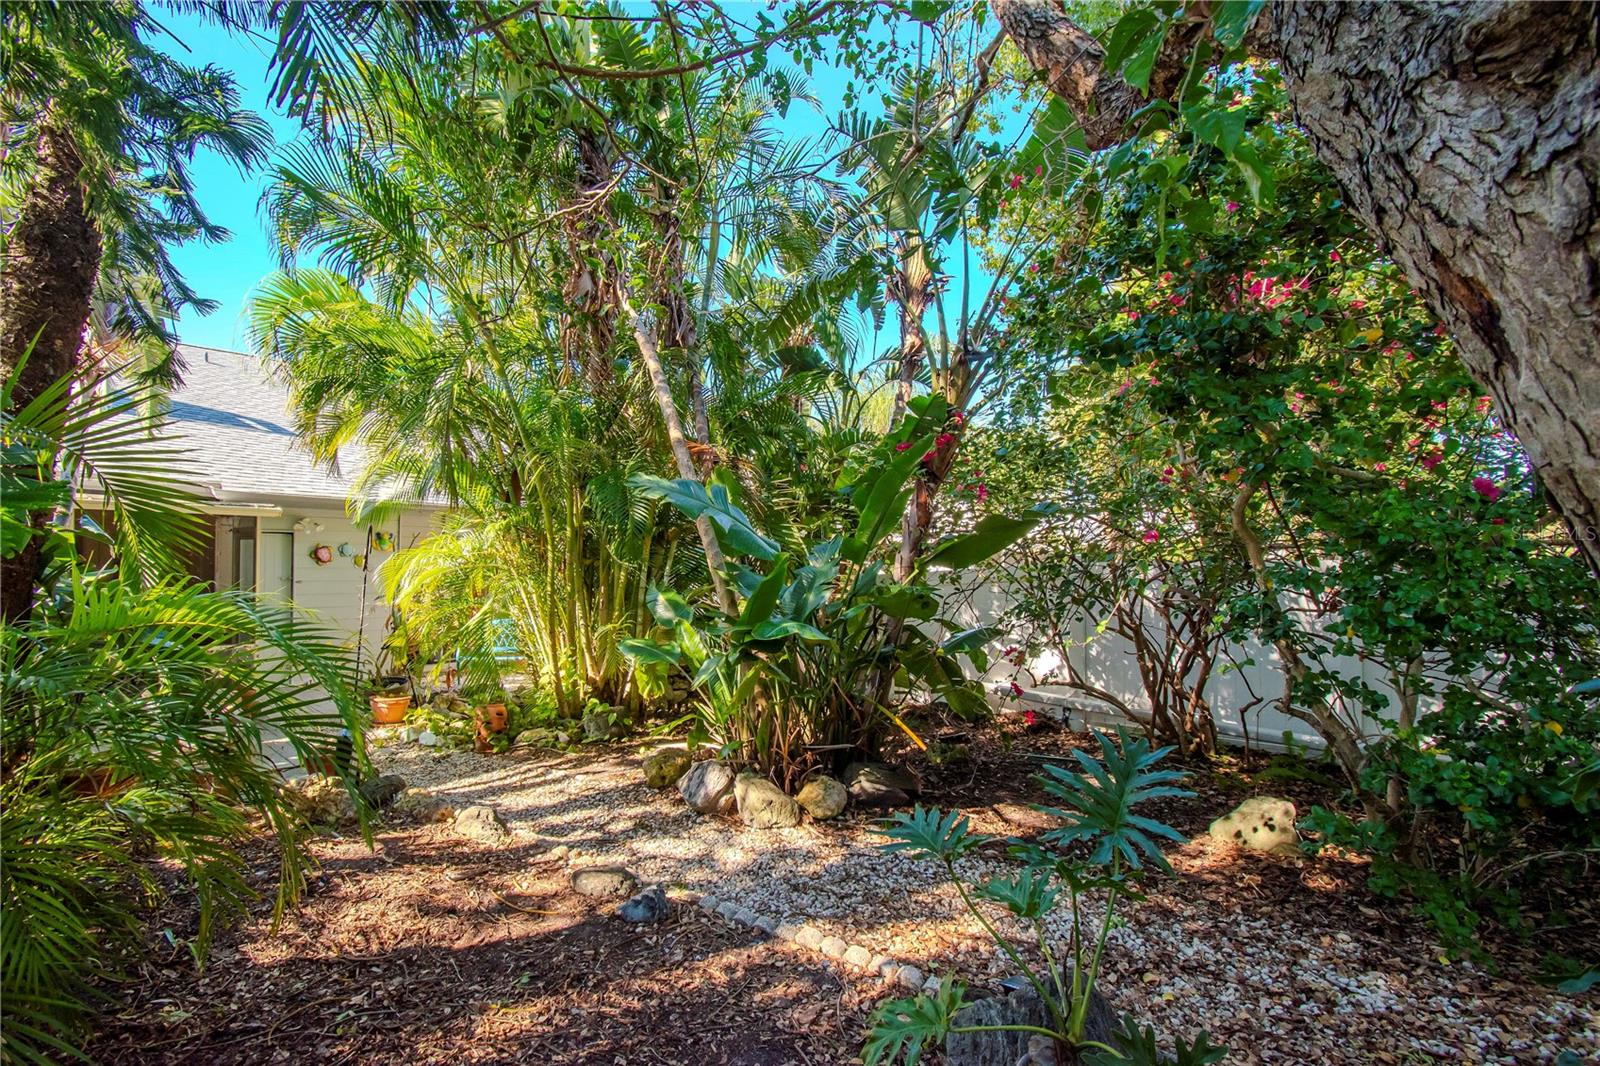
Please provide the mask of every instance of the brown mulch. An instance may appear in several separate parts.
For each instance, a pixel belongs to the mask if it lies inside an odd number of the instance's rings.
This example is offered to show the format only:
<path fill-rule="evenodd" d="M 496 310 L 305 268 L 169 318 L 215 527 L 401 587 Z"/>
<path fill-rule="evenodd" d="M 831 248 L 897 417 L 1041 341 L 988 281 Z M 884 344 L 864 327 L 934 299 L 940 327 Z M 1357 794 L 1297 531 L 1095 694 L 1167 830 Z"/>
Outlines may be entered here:
<path fill-rule="evenodd" d="M 610 906 L 571 892 L 566 865 L 525 846 L 494 849 L 457 840 L 440 841 L 421 830 L 381 833 L 376 854 L 357 840 L 325 840 L 314 846 L 322 868 L 302 905 L 273 933 L 269 907 L 238 928 L 222 933 L 206 969 L 197 975 L 184 950 L 158 940 L 136 978 L 115 993 L 121 1007 L 107 1016 L 89 1055 L 103 1063 L 685 1063 L 754 1066 L 836 1063 L 855 1056 L 867 1003 L 832 971 L 796 955 L 787 945 L 762 943 L 689 905 L 676 905 L 666 921 L 641 928 L 609 916 Z M 193 914 L 173 912 L 158 916 L 179 934 L 192 930 Z"/>

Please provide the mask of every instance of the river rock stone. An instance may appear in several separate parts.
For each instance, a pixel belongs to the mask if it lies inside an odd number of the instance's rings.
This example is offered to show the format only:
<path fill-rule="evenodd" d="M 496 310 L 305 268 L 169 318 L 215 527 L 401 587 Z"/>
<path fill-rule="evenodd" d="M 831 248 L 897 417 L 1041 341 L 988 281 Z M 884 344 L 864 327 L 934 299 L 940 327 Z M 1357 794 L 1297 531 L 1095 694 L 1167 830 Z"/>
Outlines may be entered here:
<path fill-rule="evenodd" d="M 654 923 L 667 916 L 669 909 L 669 902 L 661 885 L 653 884 L 640 891 L 619 906 L 617 913 L 619 917 L 626 921 L 638 924 Z"/>
<path fill-rule="evenodd" d="M 741 821 L 754 828 L 780 828 L 797 826 L 801 819 L 801 809 L 798 803 L 765 778 L 751 772 L 738 774 L 734 786 L 735 802 Z"/>
<path fill-rule="evenodd" d="M 725 763 L 713 759 L 692 764 L 678 781 L 678 790 L 688 806 L 701 814 L 725 813 L 731 809 L 734 803 L 735 772 Z"/>
<path fill-rule="evenodd" d="M 644 759 L 643 766 L 646 784 L 653 789 L 665 789 L 675 784 L 690 768 L 691 758 L 688 752 L 682 749 L 665 749 L 651 754 Z"/>
<path fill-rule="evenodd" d="M 823 774 L 814 774 L 806 779 L 795 798 L 796 802 L 815 819 L 824 820 L 838 816 L 846 807 L 849 797 L 847 789 L 840 781 Z"/>
<path fill-rule="evenodd" d="M 1233 843 L 1251 850 L 1280 854 L 1296 854 L 1299 849 L 1299 838 L 1295 828 L 1296 808 L 1290 800 L 1269 796 L 1257 796 L 1246 800 L 1228 814 L 1212 822 L 1207 830 L 1210 838 L 1220 842 Z"/>
<path fill-rule="evenodd" d="M 915 776 L 907 771 L 881 763 L 858 763 L 850 764 L 846 771 L 844 779 L 850 797 L 859 807 L 890 808 L 908 805 L 914 796 L 920 794 L 920 783 Z"/>
<path fill-rule="evenodd" d="M 595 741 L 620 738 L 626 734 L 627 730 L 624 724 L 614 720 L 612 713 L 607 711 L 595 711 L 584 715 L 580 723 L 586 740 Z"/>
<path fill-rule="evenodd" d="M 475 805 L 457 812 L 453 825 L 454 832 L 458 835 L 484 844 L 497 845 L 505 842 L 510 837 L 510 832 L 496 811 L 487 805 Z"/>
<path fill-rule="evenodd" d="M 637 876 L 620 866 L 597 866 L 574 871 L 571 875 L 572 888 L 581 895 L 597 898 L 612 898 L 626 896 L 633 892 L 637 886 Z"/>

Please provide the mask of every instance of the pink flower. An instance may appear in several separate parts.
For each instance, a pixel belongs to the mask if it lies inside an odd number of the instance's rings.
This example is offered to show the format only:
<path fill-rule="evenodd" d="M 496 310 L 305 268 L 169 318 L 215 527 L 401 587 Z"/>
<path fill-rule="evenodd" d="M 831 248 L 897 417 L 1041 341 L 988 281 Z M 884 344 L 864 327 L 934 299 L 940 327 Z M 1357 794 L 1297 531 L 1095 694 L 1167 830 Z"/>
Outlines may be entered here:
<path fill-rule="evenodd" d="M 1043 167 L 1041 163 L 1040 165 L 1036 165 L 1035 174 L 1036 177 L 1042 177 L 1043 171 Z"/>
<path fill-rule="evenodd" d="M 1030 273 L 1037 274 L 1039 271 L 1039 266 L 1036 262 L 1032 264 L 1030 264 L 1029 269 Z"/>
<path fill-rule="evenodd" d="M 1124 309 L 1124 312 L 1130 321 L 1137 321 L 1141 314 L 1137 311 L 1132 309 Z"/>
<path fill-rule="evenodd" d="M 1152 529 L 1147 531 L 1142 535 L 1141 540 L 1146 544 L 1155 544 L 1159 539 L 1159 535 L 1158 531 Z"/>
<path fill-rule="evenodd" d="M 1492 405 L 1492 398 L 1488 396 L 1479 397 L 1476 403 L 1476 409 L 1478 413 L 1487 413 L 1490 409 Z"/>
<path fill-rule="evenodd" d="M 1366 306 L 1366 302 L 1363 300 L 1352 300 L 1350 306 L 1354 309 L 1358 310 L 1362 309 Z"/>
<path fill-rule="evenodd" d="M 1009 658 L 1016 653 L 1018 649 L 1016 646 L 1008 646 L 1002 654 L 1002 657 Z"/>
<path fill-rule="evenodd" d="M 1133 383 L 1132 378 L 1124 381 L 1117 391 L 1119 396 L 1124 394 L 1131 389 Z"/>
<path fill-rule="evenodd" d="M 1341 258 L 1337 251 L 1330 251 L 1329 256 L 1329 262 L 1340 262 Z"/>
<path fill-rule="evenodd" d="M 1009 181 L 1010 188 L 1014 190 L 1020 188 L 1024 181 L 1023 175 L 1019 174 L 1014 174 Z"/>
<path fill-rule="evenodd" d="M 976 487 L 976 500 L 981 503 L 986 501 L 989 495 L 989 490 L 986 485 L 980 484 Z"/>
<path fill-rule="evenodd" d="M 1387 465 L 1382 462 L 1377 462 L 1374 467 L 1375 471 L 1380 472 L 1385 472 L 1387 469 Z"/>
<path fill-rule="evenodd" d="M 1036 725 L 1037 719 L 1037 714 L 1032 710 L 1026 710 L 1023 715 L 1023 721 L 1026 728 L 1032 728 Z"/>
<path fill-rule="evenodd" d="M 944 448 L 951 444 L 955 439 L 953 435 L 948 433 L 943 433 L 936 438 L 936 448 Z"/>
<path fill-rule="evenodd" d="M 895 444 L 895 452 L 903 452 L 909 450 L 912 445 L 910 441 L 903 441 Z"/>
<path fill-rule="evenodd" d="M 1184 305 L 1186 301 L 1185 297 L 1179 294 L 1173 294 L 1169 299 L 1169 303 L 1176 307 L 1180 307 Z"/>
<path fill-rule="evenodd" d="M 1010 684 L 1010 688 L 1013 696 L 1020 697 L 1024 694 L 1024 690 L 1022 688 L 1014 679 Z"/>
<path fill-rule="evenodd" d="M 1505 519 L 1500 517 L 1496 517 L 1491 519 L 1491 524 L 1495 525 L 1500 526 L 1505 524 Z"/>
<path fill-rule="evenodd" d="M 935 458 L 935 453 L 932 449 L 921 455 L 920 462 L 925 463 L 925 464 L 930 462 Z"/>
<path fill-rule="evenodd" d="M 1240 203 L 1233 201 L 1228 201 L 1225 206 L 1226 211 L 1231 214 L 1237 212 L 1240 207 Z"/>
<path fill-rule="evenodd" d="M 1421 465 L 1426 469 L 1431 471 L 1438 466 L 1444 457 L 1442 451 L 1436 449 L 1424 455 L 1421 461 Z"/>
<path fill-rule="evenodd" d="M 1502 489 L 1489 478 L 1480 476 L 1473 479 L 1471 483 L 1472 490 L 1492 503 L 1496 501 L 1502 493 Z"/>

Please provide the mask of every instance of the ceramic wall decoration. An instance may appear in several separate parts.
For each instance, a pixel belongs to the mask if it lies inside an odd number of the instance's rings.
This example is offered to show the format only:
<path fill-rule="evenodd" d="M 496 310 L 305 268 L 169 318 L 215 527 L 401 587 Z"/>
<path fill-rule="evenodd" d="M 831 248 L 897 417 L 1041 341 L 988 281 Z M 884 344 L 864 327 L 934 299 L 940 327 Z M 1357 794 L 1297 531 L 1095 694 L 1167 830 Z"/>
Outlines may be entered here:
<path fill-rule="evenodd" d="M 374 531 L 372 538 L 372 545 L 375 550 L 384 551 L 389 551 L 394 549 L 394 533 L 386 531 Z"/>
<path fill-rule="evenodd" d="M 308 554 L 317 565 L 322 566 L 328 565 L 334 557 L 333 549 L 328 545 L 319 543 L 313 546 Z"/>
<path fill-rule="evenodd" d="M 348 558 L 355 553 L 348 542 L 341 542 L 336 549 L 338 556 Z"/>
<path fill-rule="evenodd" d="M 353 561 L 354 566 L 359 569 L 364 569 L 367 561 L 367 556 L 364 554 L 358 554 L 354 556 Z"/>

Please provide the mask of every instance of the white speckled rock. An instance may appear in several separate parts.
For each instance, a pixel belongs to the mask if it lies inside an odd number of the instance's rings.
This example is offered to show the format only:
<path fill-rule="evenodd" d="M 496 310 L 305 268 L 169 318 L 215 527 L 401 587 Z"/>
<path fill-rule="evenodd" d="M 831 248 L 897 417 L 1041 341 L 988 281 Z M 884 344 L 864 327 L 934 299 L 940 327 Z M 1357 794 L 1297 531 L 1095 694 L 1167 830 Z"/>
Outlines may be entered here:
<path fill-rule="evenodd" d="M 799 929 L 794 938 L 794 942 L 803 947 L 815 950 L 820 948 L 824 938 L 822 933 L 815 926 L 807 925 Z"/>
<path fill-rule="evenodd" d="M 780 923 L 775 930 L 775 935 L 779 940 L 787 942 L 795 942 L 803 927 L 790 923 Z"/>
<path fill-rule="evenodd" d="M 818 950 L 825 956 L 831 959 L 839 959 L 844 955 L 849 946 L 847 942 L 836 936 L 826 936 L 818 946 Z"/>
<path fill-rule="evenodd" d="M 859 945 L 851 945 L 846 948 L 842 956 L 843 961 L 852 966 L 862 969 L 869 969 L 873 957 L 870 951 Z"/>

